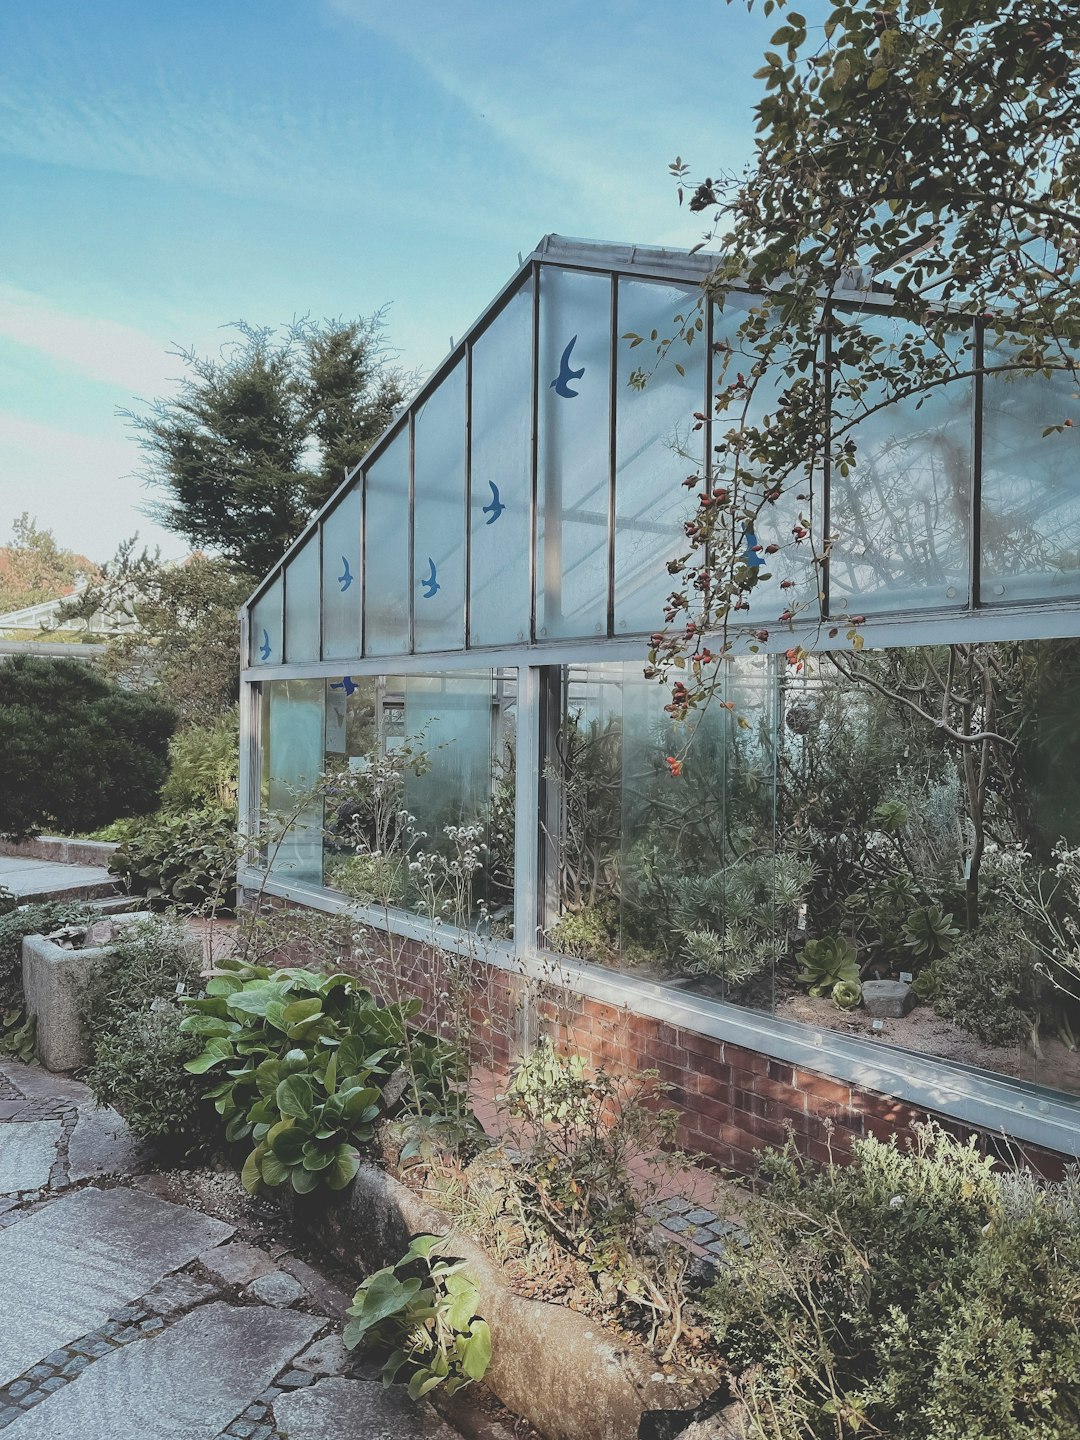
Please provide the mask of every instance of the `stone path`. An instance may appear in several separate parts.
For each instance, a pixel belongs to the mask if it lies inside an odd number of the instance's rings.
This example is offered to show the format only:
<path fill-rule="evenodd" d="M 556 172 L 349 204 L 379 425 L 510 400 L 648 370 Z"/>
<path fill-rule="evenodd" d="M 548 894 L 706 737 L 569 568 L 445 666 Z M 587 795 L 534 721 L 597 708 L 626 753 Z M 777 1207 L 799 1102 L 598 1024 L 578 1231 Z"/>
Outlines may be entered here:
<path fill-rule="evenodd" d="M 155 1195 L 148 1151 L 132 1139 L 116 1112 L 97 1109 L 84 1085 L 33 1067 L 0 1064 L 0 1429 L 4 1440 L 286 1440 L 454 1440 L 459 1434 L 426 1405 L 415 1406 L 402 1393 L 384 1391 L 374 1368 L 344 1348 L 339 1339 L 345 1298 L 332 1283 L 293 1256 L 280 1259 L 235 1238 L 232 1226 Z"/>
<path fill-rule="evenodd" d="M 4 855 L 0 855 L 0 884 L 18 897 L 21 903 L 49 900 L 91 899 L 115 894 L 119 888 L 115 879 L 104 867 L 72 864 Z"/>

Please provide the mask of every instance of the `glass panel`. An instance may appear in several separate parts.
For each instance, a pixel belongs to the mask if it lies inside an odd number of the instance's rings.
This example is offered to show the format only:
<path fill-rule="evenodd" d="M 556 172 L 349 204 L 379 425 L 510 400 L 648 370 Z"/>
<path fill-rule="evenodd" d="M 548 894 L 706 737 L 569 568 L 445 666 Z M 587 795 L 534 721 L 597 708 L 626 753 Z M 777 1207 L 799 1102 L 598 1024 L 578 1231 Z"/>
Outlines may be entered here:
<path fill-rule="evenodd" d="M 264 716 L 262 840 L 271 871 L 277 878 L 319 885 L 322 877 L 323 802 L 317 792 L 323 769 L 324 725 L 324 682 L 320 680 L 273 681 L 266 687 L 270 694 Z"/>
<path fill-rule="evenodd" d="M 983 391 L 982 502 L 981 535 L 982 560 L 981 599 L 985 604 L 1080 593 L 1080 432 L 1073 426 L 1045 435 L 1047 427 L 1060 426 L 1075 415 L 1078 383 L 1068 372 L 1059 371 L 1048 377 L 1015 372 L 986 378 Z M 1008 363 L 1011 353 L 1008 349 L 987 350 L 986 364 L 992 368 Z"/>
<path fill-rule="evenodd" d="M 1077 701 L 1080 697 L 1080 643 L 1069 641 L 841 653 L 810 673 L 789 671 L 783 687 L 778 834 L 804 851 L 816 870 L 807 905 L 802 974 L 812 978 L 787 986 L 776 1007 L 780 1016 L 885 1041 L 905 1049 L 1067 1090 L 1080 1089 L 1080 1065 L 1075 1042 L 1080 987 L 1057 966 L 1066 990 L 1047 981 L 1046 945 L 1054 926 L 1080 911 L 1080 890 L 1055 872 L 1054 846 L 1080 839 L 1072 775 L 1080 759 Z M 832 995 L 835 966 L 855 966 L 863 1001 L 842 1009 Z M 962 740 L 988 732 L 1003 738 Z"/>
<path fill-rule="evenodd" d="M 362 494 L 359 482 L 347 492 L 322 522 L 323 568 L 322 581 L 323 629 L 323 657 L 327 659 L 352 659 L 360 656 L 362 593 Z"/>
<path fill-rule="evenodd" d="M 744 619 L 771 625 L 787 610 L 817 616 L 819 584 L 812 536 L 821 538 L 809 491 L 799 484 L 790 482 L 778 500 L 766 500 L 762 469 L 745 449 L 739 448 L 728 437 L 743 426 L 766 429 L 766 419 L 776 414 L 780 397 L 792 381 L 782 373 L 787 351 L 779 350 L 776 358 L 756 384 L 752 396 L 713 416 L 714 487 L 735 489 L 734 497 L 741 511 L 721 552 L 735 564 L 752 563 L 757 577 L 751 590 L 742 597 L 747 610 Z M 728 347 L 717 352 L 712 386 L 718 394 L 762 360 L 753 348 L 754 340 L 740 338 L 739 330 L 762 304 L 757 297 L 736 292 L 727 295 L 722 306 L 714 309 L 713 344 Z"/>
<path fill-rule="evenodd" d="M 465 412 L 465 366 L 460 361 L 415 415 L 414 498 L 414 647 L 417 651 L 460 649 L 464 646 Z"/>
<path fill-rule="evenodd" d="M 556 802 L 545 824 L 559 840 L 557 920 L 547 933 L 551 948 L 669 982 L 684 990 L 768 1010 L 772 1005 L 774 968 L 787 953 L 787 935 L 809 882 L 809 867 L 797 855 L 773 854 L 773 776 L 774 662 L 756 656 L 730 666 L 727 709 L 720 696 L 692 732 L 669 721 L 662 689 L 644 681 L 636 665 L 588 665 L 563 671 L 563 723 L 550 765 Z"/>
<path fill-rule="evenodd" d="M 409 650 L 409 599 L 410 577 L 409 554 L 409 436 L 407 427 L 403 427 L 388 446 L 365 472 L 366 498 L 365 524 L 364 627 L 366 653 L 374 655 L 398 653 Z"/>
<path fill-rule="evenodd" d="M 968 548 L 970 501 L 972 385 L 970 380 L 950 383 L 925 393 L 921 403 L 907 399 L 867 416 L 851 434 L 857 448 L 856 462 L 845 477 L 834 462 L 831 481 L 831 528 L 835 536 L 829 567 L 831 611 L 883 611 L 966 604 L 968 587 Z M 849 321 L 884 342 L 888 364 L 897 363 L 898 346 L 915 333 L 901 321 L 863 314 Z M 952 340 L 947 353 L 962 371 L 972 368 L 971 337 L 965 333 Z M 841 413 L 854 416 L 875 404 L 882 392 L 873 386 L 858 401 L 836 400 Z M 846 378 L 841 366 L 837 384 Z"/>
<path fill-rule="evenodd" d="M 285 568 L 285 654 L 288 662 L 319 660 L 319 612 L 320 600 L 318 536 L 316 531 L 290 558 Z"/>
<path fill-rule="evenodd" d="M 546 266 L 541 269 L 537 595 L 537 631 L 541 637 L 584 637 L 606 633 L 607 621 L 611 289 L 609 279 Z"/>
<path fill-rule="evenodd" d="M 363 903 L 403 908 L 448 922 L 481 926 L 487 934 L 507 938 L 512 934 L 513 900 L 515 674 L 485 671 L 432 675 L 345 677 L 327 687 L 326 764 L 328 798 L 325 846 L 327 884 Z"/>
<path fill-rule="evenodd" d="M 532 322 L 532 286 L 528 285 L 514 296 L 472 348 L 472 378 L 471 563 L 470 644 L 481 646 L 527 641 L 530 627 L 531 454 Z"/>
<path fill-rule="evenodd" d="M 250 665 L 280 665 L 283 659 L 282 646 L 282 582 L 279 576 L 252 608 L 250 614 L 249 661 Z"/>
<path fill-rule="evenodd" d="M 616 462 L 615 630 L 649 632 L 663 628 L 664 603 L 675 585 L 666 563 L 687 549 L 682 524 L 696 509 L 696 494 L 689 500 L 681 482 L 703 465 L 703 431 L 693 432 L 693 415 L 705 406 L 705 340 L 695 329 L 691 346 L 679 340 L 663 360 L 657 360 L 653 333 L 662 341 L 680 330 L 676 315 L 692 326 L 696 307 L 691 292 L 660 285 L 623 280 L 619 281 L 618 333 L 642 335 L 644 343 L 632 347 L 626 339 L 618 339 Z M 648 372 L 645 389 L 632 388 L 629 377 L 641 368 Z M 682 377 L 675 368 L 676 361 L 685 369 Z"/>

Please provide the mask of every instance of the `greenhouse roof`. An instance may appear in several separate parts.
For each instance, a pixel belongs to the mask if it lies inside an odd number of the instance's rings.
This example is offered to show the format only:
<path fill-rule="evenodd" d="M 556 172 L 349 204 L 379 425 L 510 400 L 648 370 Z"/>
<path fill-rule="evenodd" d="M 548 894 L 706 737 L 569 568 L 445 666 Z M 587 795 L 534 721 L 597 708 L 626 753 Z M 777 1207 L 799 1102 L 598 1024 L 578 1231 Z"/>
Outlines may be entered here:
<path fill-rule="evenodd" d="M 697 502 L 681 485 L 710 454 L 710 408 L 714 343 L 733 340 L 754 299 L 735 288 L 720 306 L 706 304 L 701 285 L 716 265 L 716 254 L 581 241 L 546 236 L 259 586 L 245 608 L 248 677 L 297 669 L 334 669 L 412 656 L 454 656 L 626 640 L 641 651 L 641 637 L 659 629 L 672 582 L 667 563 L 687 547 L 682 527 Z M 1073 633 L 1077 622 L 1060 603 L 1080 599 L 1080 508 L 1074 498 L 1072 449 L 1045 441 L 1033 460 L 1031 449 L 1052 418 L 1057 377 L 1033 390 L 999 380 L 957 382 L 924 407 L 901 401 L 859 434 L 860 463 L 849 479 L 822 474 L 815 497 L 785 497 L 758 527 L 757 542 L 783 541 L 808 514 L 817 544 L 754 590 L 746 627 L 775 626 L 789 595 L 812 611 L 817 626 L 858 609 L 880 625 L 906 624 L 905 644 L 931 637 L 938 616 L 948 616 L 956 637 L 1017 633 L 1016 606 L 1027 606 L 1024 634 Z M 864 289 L 856 273 L 832 296 L 891 340 L 887 298 Z M 828 581 L 814 563 L 830 535 Z M 656 343 L 670 337 L 674 348 L 658 359 Z M 795 643 L 777 629 L 769 648 Z"/>

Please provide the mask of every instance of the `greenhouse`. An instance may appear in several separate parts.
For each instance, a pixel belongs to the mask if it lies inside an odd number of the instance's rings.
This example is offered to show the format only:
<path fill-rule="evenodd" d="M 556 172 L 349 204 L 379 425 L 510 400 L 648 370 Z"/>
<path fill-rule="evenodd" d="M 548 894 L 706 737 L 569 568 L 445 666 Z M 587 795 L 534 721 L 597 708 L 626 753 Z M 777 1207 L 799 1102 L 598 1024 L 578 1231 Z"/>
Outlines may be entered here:
<path fill-rule="evenodd" d="M 322 910 L 347 910 L 390 934 L 423 937 L 436 919 L 442 946 L 477 951 L 496 972 L 540 984 L 554 972 L 590 1004 L 634 1016 L 635 1059 L 700 1097 L 698 1129 L 734 1163 L 796 1116 L 875 1114 L 886 1127 L 903 1106 L 1064 1155 L 1080 1148 L 1080 575 L 1076 434 L 1055 423 L 1075 387 L 1067 375 L 976 377 L 877 413 L 858 432 L 859 465 L 816 477 L 814 494 L 782 499 L 745 538 L 748 560 L 802 526 L 817 539 L 752 587 L 717 695 L 687 734 L 667 708 L 671 693 L 644 672 L 698 499 L 683 483 L 711 458 L 710 396 L 755 296 L 734 290 L 720 303 L 702 297 L 715 257 L 545 238 L 256 591 L 243 612 L 242 809 L 251 843 L 244 888 Z M 829 303 L 893 343 L 887 298 L 853 281 Z M 657 363 L 643 382 L 637 336 L 680 334 L 678 363 Z M 858 646 L 844 620 L 859 612 Z"/>

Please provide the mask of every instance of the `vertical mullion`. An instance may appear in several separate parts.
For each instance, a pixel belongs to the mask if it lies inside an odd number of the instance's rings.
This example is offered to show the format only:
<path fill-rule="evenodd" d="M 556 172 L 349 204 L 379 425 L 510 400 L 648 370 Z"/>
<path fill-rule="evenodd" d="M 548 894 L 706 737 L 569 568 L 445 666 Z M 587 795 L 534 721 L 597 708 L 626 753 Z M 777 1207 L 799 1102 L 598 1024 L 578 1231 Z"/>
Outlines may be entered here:
<path fill-rule="evenodd" d="M 318 630 L 317 653 L 319 660 L 323 660 L 324 640 L 324 528 L 323 523 L 319 522 L 316 532 L 318 603 Z"/>
<path fill-rule="evenodd" d="M 615 632 L 615 585 L 617 424 L 618 330 L 618 274 L 612 271 L 610 283 L 609 392 L 609 454 L 607 544 L 607 586 L 606 635 L 613 636 Z"/>
<path fill-rule="evenodd" d="M 970 493 L 968 604 L 969 609 L 979 608 L 981 601 L 981 537 L 984 380 L 985 324 L 982 319 L 976 319 L 974 327 L 974 366 L 975 372 L 972 389 L 972 460 Z"/>
<path fill-rule="evenodd" d="M 409 412 L 407 429 L 408 437 L 408 563 L 409 588 L 407 608 L 408 620 L 407 653 L 415 653 L 415 428 L 416 414 L 414 409 Z"/>
<path fill-rule="evenodd" d="M 535 642 L 537 631 L 537 589 L 538 569 L 537 562 L 539 483 L 539 346 L 540 324 L 540 286 L 541 268 L 538 262 L 534 262 L 532 268 L 532 322 L 531 379 L 530 480 L 531 487 L 529 572 L 530 588 L 529 639 Z"/>
<path fill-rule="evenodd" d="M 464 544 L 463 645 L 467 650 L 470 645 L 471 617 L 472 522 L 472 392 L 473 370 L 473 344 L 468 340 L 464 352 L 465 376 L 465 405 L 464 418 L 465 434 L 464 457 Z"/>
<path fill-rule="evenodd" d="M 514 945 L 517 955 L 529 955 L 535 951 L 540 920 L 539 877 L 540 873 L 540 790 L 543 761 L 540 748 L 541 726 L 541 673 L 537 668 L 524 665 L 517 668 L 517 738 L 515 753 Z"/>
<path fill-rule="evenodd" d="M 824 374 L 824 408 L 825 422 L 823 427 L 824 451 L 822 458 L 822 498 L 821 511 L 822 517 L 821 546 L 822 562 L 819 568 L 820 614 L 824 617 L 831 615 L 831 595 L 830 582 L 831 558 L 827 558 L 828 537 L 831 529 L 832 504 L 831 500 L 832 368 L 833 349 L 832 345 L 833 309 L 831 302 L 827 297 L 823 303 L 825 320 L 823 346 Z"/>
<path fill-rule="evenodd" d="M 360 629 L 359 640 L 361 657 L 366 657 L 366 593 L 367 525 L 367 498 L 366 471 L 361 471 L 359 477 L 361 503 L 360 524 L 360 573 L 359 577 L 361 606 L 360 611 Z"/>

